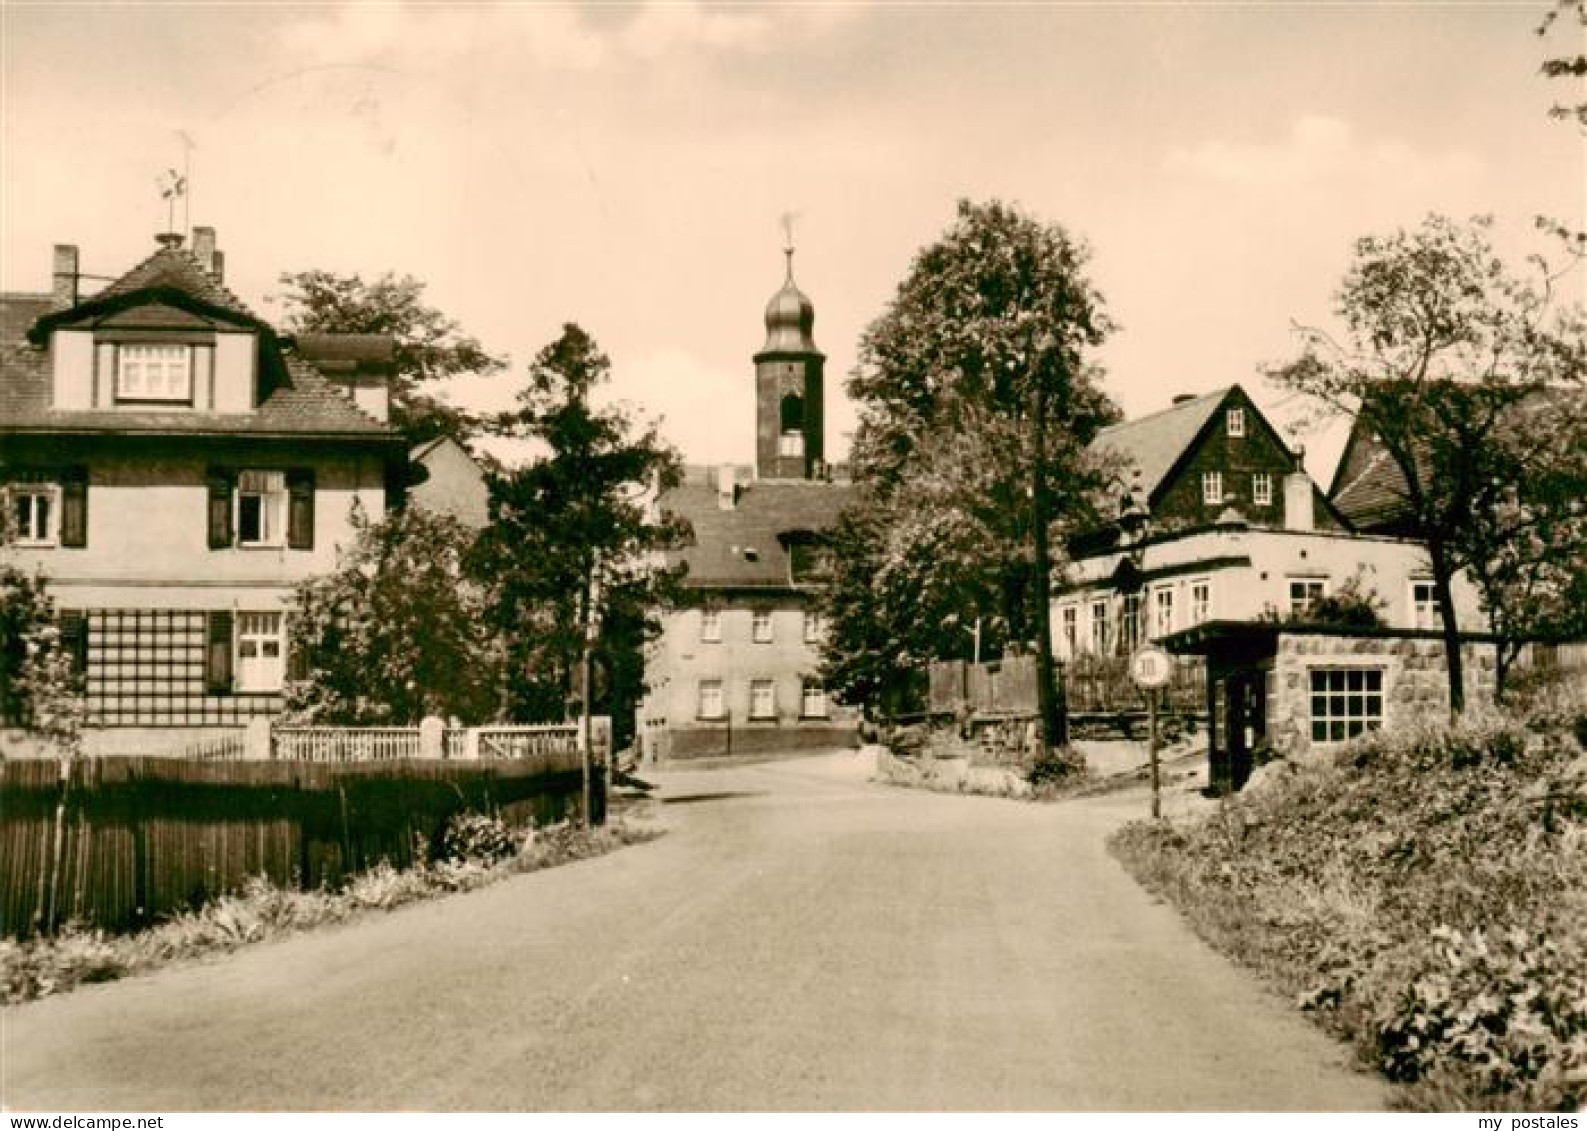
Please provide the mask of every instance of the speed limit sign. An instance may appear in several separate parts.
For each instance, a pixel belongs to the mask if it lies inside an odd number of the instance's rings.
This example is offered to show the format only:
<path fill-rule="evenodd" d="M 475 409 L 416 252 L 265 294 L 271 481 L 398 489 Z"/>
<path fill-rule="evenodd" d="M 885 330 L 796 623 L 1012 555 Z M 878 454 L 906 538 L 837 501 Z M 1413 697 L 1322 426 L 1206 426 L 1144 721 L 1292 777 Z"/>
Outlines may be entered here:
<path fill-rule="evenodd" d="M 1150 689 L 1162 687 L 1169 682 L 1172 670 L 1172 663 L 1168 654 L 1162 648 L 1152 645 L 1148 645 L 1135 652 L 1130 661 L 1130 669 L 1131 677 L 1138 686 Z"/>

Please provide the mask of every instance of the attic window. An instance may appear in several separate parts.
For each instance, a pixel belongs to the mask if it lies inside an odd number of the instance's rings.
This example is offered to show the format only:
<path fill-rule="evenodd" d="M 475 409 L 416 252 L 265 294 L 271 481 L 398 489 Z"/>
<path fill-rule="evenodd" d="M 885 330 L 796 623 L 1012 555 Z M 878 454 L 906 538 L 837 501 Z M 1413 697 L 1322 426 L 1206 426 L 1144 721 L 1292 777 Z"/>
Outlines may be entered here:
<path fill-rule="evenodd" d="M 746 562 L 755 563 L 759 561 L 759 552 L 753 547 L 744 547 L 742 550 L 742 557 Z"/>
<path fill-rule="evenodd" d="M 166 343 L 125 343 L 118 346 L 116 352 L 116 399 L 118 403 L 170 403 L 191 404 L 193 399 L 192 362 L 192 347 L 184 344 Z"/>
<path fill-rule="evenodd" d="M 1233 437 L 1242 437 L 1246 434 L 1245 423 L 1245 417 L 1243 408 L 1232 408 L 1226 411 L 1226 423 L 1227 435 Z"/>

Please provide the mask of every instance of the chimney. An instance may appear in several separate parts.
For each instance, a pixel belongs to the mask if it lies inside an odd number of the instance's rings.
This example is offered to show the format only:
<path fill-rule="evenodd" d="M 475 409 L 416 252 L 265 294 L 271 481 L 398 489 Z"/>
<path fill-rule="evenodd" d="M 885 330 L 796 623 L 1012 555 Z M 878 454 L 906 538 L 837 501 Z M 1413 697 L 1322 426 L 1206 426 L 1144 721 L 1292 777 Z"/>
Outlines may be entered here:
<path fill-rule="evenodd" d="M 1177 406 L 1196 399 L 1196 395 L 1191 393 L 1181 393 L 1176 395 L 1172 399 L 1172 405 Z"/>
<path fill-rule="evenodd" d="M 1284 524 L 1286 529 L 1300 531 L 1312 531 L 1315 527 L 1313 484 L 1303 465 L 1304 449 L 1296 448 L 1294 469 L 1284 477 Z"/>
<path fill-rule="evenodd" d="M 736 474 L 734 466 L 730 464 L 724 464 L 719 467 L 717 475 L 717 499 L 719 510 L 733 510 L 736 504 L 737 495 Z"/>
<path fill-rule="evenodd" d="M 180 248 L 185 239 L 181 233 L 169 231 L 156 234 L 155 238 L 157 243 L 163 248 L 175 249 Z"/>
<path fill-rule="evenodd" d="M 224 282 L 224 252 L 217 248 L 212 254 L 210 272 L 216 283 Z"/>
<path fill-rule="evenodd" d="M 67 309 L 76 305 L 78 300 L 79 254 L 76 245 L 55 244 L 53 251 L 52 308 L 58 310 Z"/>
<path fill-rule="evenodd" d="M 205 271 L 212 275 L 216 275 L 216 230 L 210 226 L 200 226 L 193 229 L 192 250 L 193 254 Z"/>

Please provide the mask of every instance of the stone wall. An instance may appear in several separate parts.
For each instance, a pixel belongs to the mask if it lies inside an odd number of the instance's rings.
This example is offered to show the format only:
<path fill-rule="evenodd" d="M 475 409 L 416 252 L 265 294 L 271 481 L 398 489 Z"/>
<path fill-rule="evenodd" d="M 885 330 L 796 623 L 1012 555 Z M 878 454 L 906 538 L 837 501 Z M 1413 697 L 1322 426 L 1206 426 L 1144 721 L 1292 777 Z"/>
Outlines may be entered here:
<path fill-rule="evenodd" d="M 1267 719 L 1269 740 L 1275 748 L 1289 755 L 1330 748 L 1333 744 L 1314 744 L 1311 738 L 1310 671 L 1321 668 L 1375 668 L 1383 671 L 1383 725 L 1396 726 L 1445 716 L 1449 709 L 1447 665 L 1442 640 L 1427 636 L 1381 636 L 1359 637 L 1281 633 L 1268 683 Z M 1495 693 L 1495 651 L 1492 643 L 1468 642 L 1463 647 L 1466 697 L 1468 705 L 1493 701 Z"/>

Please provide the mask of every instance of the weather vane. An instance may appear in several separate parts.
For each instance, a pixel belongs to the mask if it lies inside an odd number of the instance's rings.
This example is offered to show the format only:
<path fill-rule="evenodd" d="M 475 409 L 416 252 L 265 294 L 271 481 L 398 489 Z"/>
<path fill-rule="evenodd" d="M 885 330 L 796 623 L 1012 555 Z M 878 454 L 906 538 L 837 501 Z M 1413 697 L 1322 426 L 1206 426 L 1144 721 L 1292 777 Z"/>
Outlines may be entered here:
<path fill-rule="evenodd" d="M 784 237 L 784 252 L 787 259 L 787 269 L 789 278 L 792 279 L 792 259 L 795 247 L 794 242 L 794 224 L 797 214 L 791 211 L 784 211 L 779 218 Z"/>
<path fill-rule="evenodd" d="M 174 212 L 178 200 L 186 197 L 187 187 L 187 178 L 173 168 L 169 168 L 157 180 L 161 196 L 166 203 L 168 216 L 166 231 L 175 231 Z"/>

